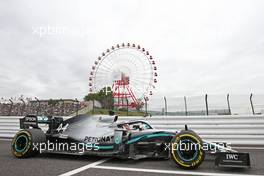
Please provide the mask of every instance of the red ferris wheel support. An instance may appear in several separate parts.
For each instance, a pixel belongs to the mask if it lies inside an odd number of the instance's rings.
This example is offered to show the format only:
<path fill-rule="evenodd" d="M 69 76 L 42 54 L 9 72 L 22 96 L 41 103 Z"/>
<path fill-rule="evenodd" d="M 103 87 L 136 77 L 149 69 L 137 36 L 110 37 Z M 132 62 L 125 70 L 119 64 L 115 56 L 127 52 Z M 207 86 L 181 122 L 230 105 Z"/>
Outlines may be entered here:
<path fill-rule="evenodd" d="M 112 88 L 113 93 L 114 105 L 116 107 L 125 107 L 136 108 L 137 105 L 141 103 L 137 99 L 129 85 L 129 77 L 125 76 L 126 75 L 122 73 L 121 78 L 121 80 L 116 80 L 113 85 Z"/>

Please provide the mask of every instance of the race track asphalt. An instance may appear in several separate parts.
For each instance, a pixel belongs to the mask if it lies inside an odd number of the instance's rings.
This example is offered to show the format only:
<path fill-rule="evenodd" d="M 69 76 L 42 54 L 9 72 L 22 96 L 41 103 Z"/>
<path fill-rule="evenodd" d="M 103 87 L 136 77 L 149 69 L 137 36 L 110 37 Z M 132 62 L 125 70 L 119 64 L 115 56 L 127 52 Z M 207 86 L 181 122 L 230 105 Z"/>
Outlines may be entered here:
<path fill-rule="evenodd" d="M 41 154 L 32 158 L 22 159 L 18 159 L 13 156 L 10 151 L 10 141 L 0 140 L 0 175 L 9 176 L 13 175 L 26 176 L 31 176 L 35 175 L 40 176 L 65 174 L 66 175 L 70 175 L 73 173 L 78 176 L 90 175 L 97 176 L 133 176 L 137 175 L 141 176 L 155 176 L 162 175 L 167 176 L 174 175 L 212 175 L 216 174 L 221 175 L 237 174 L 246 175 L 264 175 L 264 149 L 254 149 L 240 150 L 243 152 L 249 152 L 250 154 L 252 167 L 248 169 L 235 169 L 219 168 L 215 167 L 213 158 L 207 157 L 202 165 L 196 170 L 189 172 L 178 168 L 168 160 L 150 160 L 148 159 L 136 161 L 130 160 L 113 159 L 109 158 L 107 161 L 105 158 L 98 157 L 65 155 L 55 154 Z"/>

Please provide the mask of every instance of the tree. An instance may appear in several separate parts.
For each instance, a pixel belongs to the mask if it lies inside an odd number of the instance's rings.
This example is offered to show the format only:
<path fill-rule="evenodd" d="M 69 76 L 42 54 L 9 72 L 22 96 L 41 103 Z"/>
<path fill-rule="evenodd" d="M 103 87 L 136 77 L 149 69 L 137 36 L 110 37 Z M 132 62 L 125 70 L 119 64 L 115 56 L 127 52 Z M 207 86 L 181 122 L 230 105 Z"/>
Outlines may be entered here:
<path fill-rule="evenodd" d="M 90 93 L 84 97 L 84 100 L 87 101 L 98 100 L 98 94 L 96 93 Z"/>
<path fill-rule="evenodd" d="M 103 108 L 107 108 L 112 109 L 113 105 L 113 100 L 112 96 L 113 92 L 112 93 L 111 87 L 106 87 L 102 88 L 99 92 L 94 93 L 90 93 L 84 97 L 84 100 L 87 101 L 91 101 L 96 100 L 100 102 Z"/>

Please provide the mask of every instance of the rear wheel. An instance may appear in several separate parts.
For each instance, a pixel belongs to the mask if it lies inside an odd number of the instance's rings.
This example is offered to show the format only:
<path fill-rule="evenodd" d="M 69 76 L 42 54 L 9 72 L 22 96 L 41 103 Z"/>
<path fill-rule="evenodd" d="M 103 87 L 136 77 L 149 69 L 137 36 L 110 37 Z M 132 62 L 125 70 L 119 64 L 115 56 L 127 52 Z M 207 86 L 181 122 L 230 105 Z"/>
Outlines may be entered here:
<path fill-rule="evenodd" d="M 24 158 L 32 156 L 34 156 L 39 153 L 38 147 L 34 147 L 34 145 L 36 146 L 40 146 L 41 144 L 46 142 L 46 137 L 43 131 L 39 129 L 25 129 L 18 132 L 17 133 L 13 139 L 11 145 L 11 151 L 14 156 L 18 158 Z"/>
<path fill-rule="evenodd" d="M 200 165 L 203 161 L 205 156 L 205 153 L 202 148 L 203 144 L 202 140 L 201 139 L 197 134 L 190 130 L 183 130 L 174 137 L 171 142 L 170 158 L 175 164 L 181 168 L 186 169 L 194 169 L 200 166 Z"/>

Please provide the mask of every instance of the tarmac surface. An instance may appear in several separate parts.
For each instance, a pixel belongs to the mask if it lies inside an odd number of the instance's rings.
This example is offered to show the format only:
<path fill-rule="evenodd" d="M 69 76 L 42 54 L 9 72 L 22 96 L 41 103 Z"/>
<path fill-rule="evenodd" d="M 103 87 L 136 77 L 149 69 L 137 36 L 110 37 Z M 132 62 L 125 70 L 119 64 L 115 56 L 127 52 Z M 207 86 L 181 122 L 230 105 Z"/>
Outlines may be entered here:
<path fill-rule="evenodd" d="M 71 175 L 82 176 L 86 175 L 101 176 L 136 176 L 134 175 L 143 176 L 155 176 L 162 175 L 166 176 L 179 175 L 215 175 L 224 176 L 231 175 L 264 175 L 264 148 L 240 150 L 242 152 L 249 152 L 251 160 L 251 168 L 245 169 L 217 168 L 214 164 L 213 158 L 207 157 L 203 163 L 198 169 L 190 171 L 179 169 L 173 163 L 168 160 L 152 160 L 146 159 L 137 161 L 108 158 L 84 156 L 80 156 L 56 154 L 41 154 L 32 158 L 22 159 L 18 159 L 13 156 L 10 151 L 10 141 L 0 139 L 0 175 L 8 176 L 15 175 L 24 176 L 38 175 L 36 176 L 57 175 L 67 176 Z"/>

